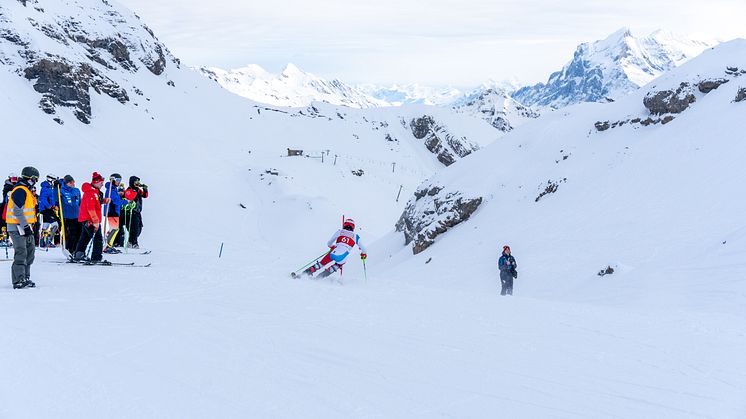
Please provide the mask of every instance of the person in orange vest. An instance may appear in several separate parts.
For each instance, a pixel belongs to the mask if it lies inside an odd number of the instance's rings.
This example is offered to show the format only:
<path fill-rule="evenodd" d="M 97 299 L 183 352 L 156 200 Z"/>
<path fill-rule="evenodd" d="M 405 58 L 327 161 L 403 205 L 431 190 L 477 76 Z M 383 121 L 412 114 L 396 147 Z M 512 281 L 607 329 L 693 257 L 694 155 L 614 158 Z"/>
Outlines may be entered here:
<path fill-rule="evenodd" d="M 103 238 L 101 228 L 101 224 L 103 220 L 102 211 L 102 202 L 107 205 L 110 200 L 104 198 L 101 189 L 104 184 L 104 177 L 97 172 L 93 172 L 91 183 L 84 183 L 81 188 L 83 192 L 80 208 L 78 220 L 82 225 L 82 232 L 77 244 L 76 250 L 73 256 L 74 261 L 79 262 L 84 260 L 86 249 L 92 238 L 93 244 L 90 263 L 110 264 L 102 259 L 103 244 Z"/>
<path fill-rule="evenodd" d="M 31 190 L 38 180 L 40 171 L 33 167 L 26 167 L 22 170 L 21 177 L 9 194 L 5 213 L 8 231 L 14 247 L 14 259 L 11 270 L 13 289 L 32 288 L 36 286 L 30 278 L 30 272 L 35 256 L 35 240 L 33 227 L 37 221 L 36 199 Z"/>

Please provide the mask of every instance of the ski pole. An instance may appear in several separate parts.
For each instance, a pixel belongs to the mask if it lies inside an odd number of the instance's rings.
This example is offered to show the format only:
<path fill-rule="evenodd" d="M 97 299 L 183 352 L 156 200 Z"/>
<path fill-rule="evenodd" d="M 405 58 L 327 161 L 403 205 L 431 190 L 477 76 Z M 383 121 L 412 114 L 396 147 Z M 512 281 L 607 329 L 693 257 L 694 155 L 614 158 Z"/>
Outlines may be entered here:
<path fill-rule="evenodd" d="M 67 243 L 65 235 L 65 230 L 64 215 L 62 206 L 61 193 L 61 186 L 58 179 L 58 211 L 62 229 L 61 232 L 61 250 L 64 256 L 69 259 L 70 257 L 69 252 L 67 252 Z"/>
<path fill-rule="evenodd" d="M 366 285 L 367 283 L 367 272 L 366 263 L 365 259 L 362 259 L 362 262 L 364 270 L 364 274 Z"/>

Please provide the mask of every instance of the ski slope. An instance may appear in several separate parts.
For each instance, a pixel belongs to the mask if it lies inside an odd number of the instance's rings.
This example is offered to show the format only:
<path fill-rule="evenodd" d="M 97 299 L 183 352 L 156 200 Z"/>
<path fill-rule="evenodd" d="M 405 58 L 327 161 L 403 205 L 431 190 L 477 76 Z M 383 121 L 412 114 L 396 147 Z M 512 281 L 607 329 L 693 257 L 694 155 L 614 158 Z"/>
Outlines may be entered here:
<path fill-rule="evenodd" d="M 138 86 L 146 95 L 127 104 L 93 93 L 91 124 L 78 123 L 68 108 L 58 107 L 61 126 L 39 110 L 39 97 L 28 80 L 0 67 L 0 110 L 4 148 L 0 165 L 9 173 L 31 163 L 44 174 L 73 174 L 80 185 L 95 171 L 140 176 L 152 193 L 144 203 L 144 230 L 140 242 L 151 255 L 113 255 L 111 261 L 153 263 L 150 268 L 64 266 L 59 251 L 39 252 L 31 272 L 39 288 L 19 291 L 0 284 L 0 358 L 0 418 L 197 418 L 208 417 L 343 418 L 522 417 L 561 418 L 741 418 L 746 416 L 746 331 L 744 321 L 746 232 L 743 201 L 738 194 L 743 173 L 743 105 L 732 101 L 744 79 L 740 76 L 706 95 L 697 93 L 697 103 L 668 124 L 595 131 L 594 123 L 644 116 L 643 91 L 615 104 L 572 106 L 521 126 L 504 137 L 482 120 L 427 106 L 358 110 L 319 104 L 306 108 L 271 108 L 233 95 L 195 73 L 169 64 L 161 77 L 145 72 L 106 74 L 124 86 Z M 416 256 L 392 228 L 422 181 L 486 197 L 472 218 L 438 238 L 433 246 Z M 355 253 L 333 281 L 292 280 L 288 274 L 325 250 L 325 243 L 344 215 L 355 218 L 370 249 L 366 275 Z M 406 125 L 409 120 L 427 115 L 483 149 L 445 168 Z M 661 89 L 719 74 L 730 64 L 746 69 L 743 41 L 721 45 L 652 84 Z M 520 270 L 514 298 L 500 298 L 496 262 L 503 243 L 512 245 Z M 548 180 L 566 179 L 555 193 L 533 201 Z M 287 148 L 303 149 L 310 157 L 286 157 Z M 618 272 L 600 279 L 595 273 L 609 264 Z"/>

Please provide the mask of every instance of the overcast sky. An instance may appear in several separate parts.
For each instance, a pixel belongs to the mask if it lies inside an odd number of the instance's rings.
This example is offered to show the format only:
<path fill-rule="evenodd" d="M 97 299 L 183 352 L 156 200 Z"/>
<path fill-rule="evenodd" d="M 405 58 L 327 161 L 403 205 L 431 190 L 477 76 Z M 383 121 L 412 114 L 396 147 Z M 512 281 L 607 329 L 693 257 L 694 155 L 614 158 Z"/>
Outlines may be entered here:
<path fill-rule="evenodd" d="M 514 77 L 524 82 L 545 81 L 549 74 L 570 60 L 577 44 L 603 38 L 622 27 L 629 27 L 636 36 L 646 35 L 659 28 L 693 35 L 729 39 L 746 36 L 746 0 L 432 0 L 422 1 L 400 0 L 117 0 L 138 13 L 175 54 L 187 64 L 234 68 L 249 64 L 258 64 L 275 73 L 290 61 L 309 73 L 356 83 L 369 82 L 381 84 L 418 82 L 431 85 L 473 86 L 490 79 L 502 80 Z"/>

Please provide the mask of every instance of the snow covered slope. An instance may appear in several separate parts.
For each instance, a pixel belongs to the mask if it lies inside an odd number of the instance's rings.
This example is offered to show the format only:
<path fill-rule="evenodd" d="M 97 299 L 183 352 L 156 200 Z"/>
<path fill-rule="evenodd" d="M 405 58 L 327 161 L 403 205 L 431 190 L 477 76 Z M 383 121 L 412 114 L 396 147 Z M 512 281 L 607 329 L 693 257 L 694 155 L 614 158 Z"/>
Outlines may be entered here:
<path fill-rule="evenodd" d="M 110 256 L 118 261 L 152 262 L 150 269 L 55 265 L 61 254 L 38 251 L 32 274 L 39 287 L 33 290 L 11 291 L 9 282 L 0 286 L 0 418 L 324 417 L 743 417 L 745 349 L 742 303 L 744 232 L 737 192 L 743 130 L 735 118 L 746 102 L 731 103 L 742 86 L 743 44 L 713 56 L 713 68 L 723 59 L 738 71 L 718 70 L 731 80 L 706 94 L 694 92 L 696 102 L 666 125 L 612 124 L 645 112 L 642 96 L 628 107 L 586 105 L 531 122 L 488 147 L 500 133 L 479 119 L 421 105 L 396 109 L 353 109 L 320 103 L 293 109 L 257 104 L 167 60 L 165 72 L 101 70 L 102 76 L 144 94 L 124 104 L 90 87 L 91 124 L 79 123 L 72 113 L 76 108 L 56 106 L 54 117 L 39 110 L 38 80 L 25 78 L 17 65 L 0 65 L 2 140 L 19 146 L 4 147 L 1 164 L 8 172 L 32 163 L 43 172 L 71 173 L 82 183 L 93 170 L 138 175 L 150 185 L 151 196 L 145 202 L 142 244 L 154 253 Z M 402 246 L 402 234 L 385 235 L 405 208 L 407 198 L 435 171 L 446 170 L 432 180 L 463 189 L 461 205 L 452 205 L 446 192 L 422 196 L 434 206 L 422 209 L 423 219 L 447 215 L 445 209 L 468 209 L 468 199 L 484 198 L 471 219 L 436 239 L 417 257 Z M 336 282 L 289 280 L 288 274 L 324 251 L 342 213 L 354 217 L 370 247 L 367 275 L 355 253 Z M 29 13 L 55 21 L 66 14 L 129 13 L 109 0 L 2 2 L 4 28 L 22 27 Z M 514 299 L 500 299 L 495 293 L 494 243 L 512 243 L 522 272 Z M 568 177 L 555 193 L 532 202 L 539 182 Z M 35 57 L 46 57 L 44 32 L 28 31 Z M 594 276 L 600 264 L 617 264 L 618 272 L 601 280 Z M 672 95 L 651 96 L 652 109 L 676 103 Z M 712 216 L 676 225 L 672 220 L 705 210 Z M 465 158 L 458 157 L 469 145 L 487 146 Z M 78 44 L 56 51 L 70 61 Z M 302 149 L 308 157 L 287 157 L 287 148 Z M 680 86 L 680 77 L 659 85 L 664 90 Z M 123 28 L 139 27 L 136 19 L 124 18 Z M 609 128 L 599 132 L 594 123 L 609 121 Z M 58 3 L 65 13 L 50 16 Z"/>
<path fill-rule="evenodd" d="M 584 102 L 600 102 L 617 99 L 635 90 L 669 70 L 696 56 L 706 49 L 715 45 L 716 41 L 696 39 L 663 31 L 658 31 L 646 37 L 640 38 L 634 37 L 628 28 L 623 28 L 603 40 L 581 44 L 577 49 L 572 60 L 561 70 L 552 74 L 547 82 L 521 88 L 513 94 L 514 98 L 525 105 L 559 108 L 569 105 Z"/>
<path fill-rule="evenodd" d="M 199 68 L 199 72 L 210 79 L 215 81 L 226 89 L 236 94 L 258 102 L 277 106 L 296 107 L 308 106 L 313 102 L 323 102 L 356 108 L 366 108 L 388 106 L 387 102 L 379 100 L 367 95 L 361 91 L 336 79 L 328 81 L 303 71 L 289 63 L 279 75 L 272 74 L 257 65 L 252 65 L 242 68 L 230 70 L 224 70 L 217 68 Z"/>
<path fill-rule="evenodd" d="M 425 270 L 441 270 L 445 282 L 465 265 L 476 267 L 466 281 L 471 286 L 490 288 L 495 255 L 504 243 L 510 244 L 523 261 L 525 280 L 520 282 L 523 294 L 575 300 L 608 298 L 618 304 L 623 294 L 624 304 L 643 303 L 661 307 L 695 307 L 702 310 L 743 313 L 743 307 L 734 296 L 746 293 L 746 266 L 732 258 L 746 253 L 742 217 L 746 201 L 734 196 L 743 175 L 741 160 L 745 155 L 746 40 L 736 40 L 721 45 L 649 84 L 642 90 L 612 104 L 583 104 L 552 113 L 537 123 L 526 126 L 426 182 L 418 189 L 432 191 L 428 199 L 411 199 L 400 227 L 413 241 L 413 248 L 423 254 L 406 262 L 407 266 L 421 263 L 422 259 L 434 258 Z M 440 198 L 439 208 L 453 208 L 424 221 L 416 214 Z M 468 219 L 445 234 L 437 227 L 457 218 Z M 619 268 L 610 279 L 596 277 L 595 273 L 608 265 Z M 454 266 L 448 256 L 467 246 L 472 249 Z M 474 209 L 464 205 L 475 200 L 481 200 Z M 683 96 L 688 107 L 680 107 Z M 662 113 L 657 109 L 672 106 Z"/>

